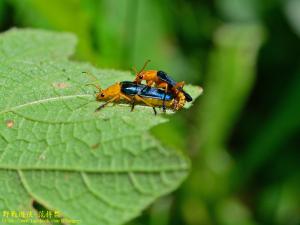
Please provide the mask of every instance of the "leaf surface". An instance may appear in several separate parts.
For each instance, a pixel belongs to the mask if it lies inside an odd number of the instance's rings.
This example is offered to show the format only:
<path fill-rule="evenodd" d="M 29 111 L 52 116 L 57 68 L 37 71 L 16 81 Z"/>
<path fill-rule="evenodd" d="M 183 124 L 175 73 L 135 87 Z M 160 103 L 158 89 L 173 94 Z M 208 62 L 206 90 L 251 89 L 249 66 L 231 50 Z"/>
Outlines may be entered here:
<path fill-rule="evenodd" d="M 85 86 L 90 80 L 82 72 L 87 71 L 95 75 L 103 88 L 123 80 L 133 80 L 133 76 L 128 72 L 97 69 L 88 64 L 68 60 L 73 53 L 77 38 L 70 34 L 27 29 L 20 30 L 14 29 L 0 35 L 0 180 L 0 210 L 33 211 L 32 202 L 37 201 L 48 209 L 61 212 L 63 217 L 78 220 L 80 224 L 122 224 L 140 214 L 141 211 L 158 197 L 175 189 L 187 175 L 189 168 L 189 162 L 181 153 L 164 148 L 147 132 L 150 128 L 167 120 L 165 115 L 154 116 L 151 107 L 137 106 L 135 112 L 130 112 L 130 107 L 126 104 L 110 105 L 98 113 L 94 112 L 100 103 L 95 101 L 94 88 Z M 195 99 L 200 93 L 200 88 L 189 86 L 186 88 Z"/>

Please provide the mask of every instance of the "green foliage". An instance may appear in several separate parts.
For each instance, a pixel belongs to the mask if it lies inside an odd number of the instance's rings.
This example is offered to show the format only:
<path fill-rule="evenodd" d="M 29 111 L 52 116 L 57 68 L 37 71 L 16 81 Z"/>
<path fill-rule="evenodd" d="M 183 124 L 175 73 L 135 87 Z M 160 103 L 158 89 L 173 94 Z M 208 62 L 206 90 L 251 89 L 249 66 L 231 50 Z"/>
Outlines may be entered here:
<path fill-rule="evenodd" d="M 296 134 L 298 129 L 300 126 L 300 117 L 299 119 L 300 108 L 299 104 L 295 104 L 294 99 L 300 99 L 300 94 L 299 90 L 300 86 L 300 77 L 297 72 L 297 76 L 293 83 L 289 87 L 287 93 L 279 99 L 278 106 L 275 108 L 274 113 L 266 122 L 262 129 L 256 134 L 255 138 L 251 141 L 245 154 L 241 158 L 238 166 L 239 170 L 236 169 L 234 176 L 238 183 L 238 185 L 243 185 L 246 180 L 249 179 L 250 174 L 253 174 L 258 168 L 262 166 L 265 161 L 277 152 L 280 148 L 286 144 L 288 140 L 286 138 L 287 136 Z"/>
<path fill-rule="evenodd" d="M 290 24 L 294 29 L 298 36 L 300 35 L 300 2 L 296 0 L 288 0 L 284 2 L 285 6 L 284 8 L 286 15 L 290 22 Z"/>
<path fill-rule="evenodd" d="M 100 82 L 102 87 L 106 87 L 118 81 L 134 79 L 129 73 L 110 70 L 99 70 L 88 64 L 70 61 L 68 57 L 73 53 L 76 40 L 72 34 L 60 34 L 38 30 L 21 30 L 13 29 L 0 36 L 0 56 L 1 60 L 0 77 L 0 180 L 0 210 L 33 210 L 32 205 L 33 200 L 41 204 L 48 209 L 61 211 L 63 217 L 79 220 L 81 224 L 121 224 L 140 214 L 142 210 L 157 198 L 175 189 L 187 175 L 189 168 L 189 161 L 180 153 L 162 147 L 147 131 L 153 126 L 166 121 L 164 116 L 154 116 L 151 108 L 140 106 L 132 113 L 128 105 L 120 104 L 106 108 L 96 114 L 95 109 L 100 104 L 95 101 L 93 89 L 85 86 L 90 80 L 81 72 L 88 71 L 94 74 Z M 200 94 L 198 87 L 188 87 L 194 98 Z"/>
<path fill-rule="evenodd" d="M 242 26 L 231 24 L 219 28 L 215 35 L 214 42 L 216 46 L 210 57 L 209 71 L 209 75 L 206 81 L 207 92 L 207 96 L 204 100 L 203 105 L 206 109 L 200 111 L 200 116 L 202 143 L 205 153 L 208 154 L 221 150 L 231 131 L 233 125 L 252 87 L 255 76 L 256 57 L 263 38 L 263 32 L 261 27 L 257 25 Z M 246 51 L 247 55 L 245 56 Z"/>
<path fill-rule="evenodd" d="M 169 11 L 165 4 L 165 9 L 160 7 L 155 1 L 123 0 L 119 1 L 103 0 L 99 1 L 91 0 L 80 1 L 68 0 L 63 1 L 57 0 L 48 1 L 32 0 L 12 0 L 10 2 L 16 11 L 16 20 L 19 26 L 39 27 L 61 31 L 67 31 L 76 33 L 79 38 L 77 57 L 81 59 L 83 58 L 103 67 L 120 68 L 128 69 L 134 65 L 142 65 L 148 59 L 153 60 L 149 67 L 163 68 L 171 74 L 177 79 L 183 74 L 190 80 L 195 76 L 195 72 L 184 57 L 177 51 L 175 43 L 169 42 L 168 29 L 168 21 L 164 21 L 167 12 Z"/>
<path fill-rule="evenodd" d="M 204 95 L 196 101 L 194 107 L 169 117 L 169 122 L 163 123 L 157 122 L 158 126 L 152 126 L 150 131 L 163 145 L 189 154 L 193 165 L 191 173 L 187 180 L 176 192 L 157 201 L 135 220 L 129 222 L 130 225 L 200 225 L 255 224 L 300 225 L 299 210 L 300 206 L 299 121 L 299 66 L 300 44 L 299 0 L 221 0 L 207 1 L 159 0 L 148 1 L 132 0 L 57 0 L 46 1 L 36 0 L 2 0 L 0 4 L 0 29 L 6 30 L 12 27 L 35 27 L 49 30 L 73 32 L 78 36 L 78 47 L 73 59 L 87 61 L 102 68 L 128 69 L 135 65 L 139 69 L 148 58 L 152 60 L 149 69 L 160 69 L 167 72 L 177 80 L 204 86 Z M 97 105 L 93 97 L 93 88 L 81 85 L 91 81 L 72 69 L 72 80 L 78 80 L 78 84 L 72 84 L 73 93 L 86 93 L 91 95 L 88 99 L 93 102 L 84 106 L 86 100 L 81 96 L 82 108 L 90 107 L 92 112 Z M 99 71 L 81 63 L 80 69 L 86 69 L 98 76 L 104 73 L 128 78 L 130 74 L 104 70 Z M 100 81 L 103 87 L 112 84 L 117 78 L 106 76 Z M 141 107 L 137 110 L 144 110 L 151 115 L 149 109 Z M 116 110 L 123 109 L 124 105 L 118 105 Z M 59 89 L 55 93 L 67 91 Z M 15 92 L 4 91 L 10 95 Z"/>
<path fill-rule="evenodd" d="M 201 156 L 193 158 L 194 169 L 191 174 L 192 179 L 189 179 L 187 183 L 184 187 L 184 193 L 189 193 L 187 198 L 183 202 L 184 208 L 183 212 L 189 224 L 206 224 L 221 221 L 225 224 L 250 224 L 251 219 L 247 210 L 238 200 L 227 196 L 230 192 L 229 187 L 229 175 L 234 166 L 232 157 L 228 154 L 225 143 L 231 131 L 237 117 L 243 106 L 252 87 L 255 76 L 254 72 L 256 59 L 259 47 L 263 39 L 263 32 L 261 27 L 257 25 L 241 26 L 232 24 L 221 27 L 216 33 L 214 40 L 215 48 L 210 55 L 209 74 L 208 78 L 205 82 L 206 91 L 198 115 L 198 121 L 200 129 L 200 133 L 198 139 L 198 145 L 201 146 Z M 217 206 L 214 210 L 216 218 L 209 218 L 208 213 L 210 210 L 203 205 L 204 201 L 212 202 Z M 199 213 L 190 213 L 193 209 Z M 247 51 L 247 57 L 244 56 Z M 232 209 L 232 213 L 228 213 Z"/>

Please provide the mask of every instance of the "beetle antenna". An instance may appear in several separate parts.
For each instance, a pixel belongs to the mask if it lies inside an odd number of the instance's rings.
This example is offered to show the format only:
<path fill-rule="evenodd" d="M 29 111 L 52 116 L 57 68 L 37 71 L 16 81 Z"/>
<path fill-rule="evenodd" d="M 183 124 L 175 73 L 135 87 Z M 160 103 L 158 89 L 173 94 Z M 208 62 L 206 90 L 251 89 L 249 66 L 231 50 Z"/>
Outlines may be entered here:
<path fill-rule="evenodd" d="M 132 69 L 131 69 L 134 74 L 138 74 L 138 72 L 135 66 L 133 66 Z"/>
<path fill-rule="evenodd" d="M 88 86 L 93 86 L 99 90 L 101 93 L 102 90 L 100 86 L 93 83 L 89 83 L 85 85 Z"/>
<path fill-rule="evenodd" d="M 89 72 L 85 71 L 81 72 L 84 74 L 85 74 L 90 77 L 90 79 L 94 81 L 95 83 L 97 81 L 98 83 L 98 80 L 94 75 Z M 85 85 L 88 86 L 90 85 L 96 87 L 101 93 L 102 90 L 100 86 L 96 84 L 92 83 L 89 83 Z"/>
<path fill-rule="evenodd" d="M 85 71 L 82 72 L 82 73 L 88 76 L 89 76 L 90 80 L 97 81 L 98 83 L 98 78 L 97 80 L 96 76 L 94 76 L 91 72 Z"/>
<path fill-rule="evenodd" d="M 139 75 L 143 70 L 144 72 L 144 68 L 145 69 L 147 65 L 151 60 L 148 59 L 145 63 L 143 67 L 142 68 L 138 73 Z"/>

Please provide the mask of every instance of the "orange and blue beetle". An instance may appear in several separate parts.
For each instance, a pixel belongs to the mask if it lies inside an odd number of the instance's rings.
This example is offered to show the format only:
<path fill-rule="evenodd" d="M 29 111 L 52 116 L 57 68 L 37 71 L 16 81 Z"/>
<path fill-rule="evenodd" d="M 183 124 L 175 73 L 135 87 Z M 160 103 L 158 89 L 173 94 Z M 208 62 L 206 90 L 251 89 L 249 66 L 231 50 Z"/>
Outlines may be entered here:
<path fill-rule="evenodd" d="M 169 91 L 173 92 L 175 96 L 181 95 L 180 96 L 181 101 L 185 101 L 190 102 L 193 100 L 191 96 L 183 90 L 184 82 L 177 82 L 173 79 L 166 73 L 162 71 L 154 70 L 144 70 L 149 62 L 151 60 L 147 60 L 144 65 L 142 69 L 138 72 L 134 67 L 133 69 L 136 74 L 136 77 L 134 81 L 135 83 L 140 84 L 144 79 L 146 82 L 147 86 L 151 87 L 154 83 L 157 88 L 161 88 L 165 90 L 166 94 Z"/>
<path fill-rule="evenodd" d="M 127 101 L 132 104 L 131 111 L 134 110 L 135 102 L 139 102 L 144 104 L 153 108 L 155 115 L 157 114 L 155 107 L 159 106 L 160 107 L 165 106 L 174 110 L 179 110 L 184 106 L 185 102 L 180 99 L 182 97 L 174 95 L 172 92 L 165 92 L 164 90 L 133 82 L 129 81 L 122 81 L 111 86 L 106 89 L 102 90 L 98 85 L 93 85 L 100 91 L 96 95 L 96 101 L 106 100 L 106 102 L 95 110 L 98 111 L 105 107 L 108 103 L 123 100 Z"/>

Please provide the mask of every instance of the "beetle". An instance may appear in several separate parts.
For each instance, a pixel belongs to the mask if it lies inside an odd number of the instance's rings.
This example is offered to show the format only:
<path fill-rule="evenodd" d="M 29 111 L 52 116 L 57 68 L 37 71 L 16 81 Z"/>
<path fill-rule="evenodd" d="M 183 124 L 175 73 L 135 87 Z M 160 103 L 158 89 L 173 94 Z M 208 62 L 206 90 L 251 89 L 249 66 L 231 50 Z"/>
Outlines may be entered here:
<path fill-rule="evenodd" d="M 167 92 L 168 92 L 170 88 L 173 93 L 174 91 L 176 96 L 178 92 L 182 92 L 185 97 L 186 101 L 189 102 L 193 100 L 191 96 L 183 90 L 184 82 L 177 82 L 169 75 L 165 72 L 160 70 L 144 70 L 149 62 L 151 60 L 147 60 L 142 68 L 138 73 L 134 67 L 133 69 L 136 74 L 136 77 L 134 81 L 135 82 L 139 84 L 144 80 L 145 80 L 147 85 L 152 87 L 154 83 L 155 84 L 157 88 L 162 88 Z"/>
<path fill-rule="evenodd" d="M 122 81 L 110 86 L 106 89 L 102 90 L 99 86 L 92 84 L 100 91 L 96 95 L 96 101 L 106 100 L 106 102 L 95 110 L 98 111 L 105 107 L 108 103 L 123 100 L 125 100 L 131 103 L 131 111 L 133 110 L 136 102 L 140 102 L 144 104 L 153 108 L 155 115 L 157 114 L 155 107 L 160 106 L 165 106 L 174 110 L 178 110 L 182 108 L 185 103 L 185 99 L 184 95 L 180 92 L 176 95 L 172 92 L 165 92 L 164 90 L 142 84 L 138 84 L 134 82 L 128 81 Z"/>

